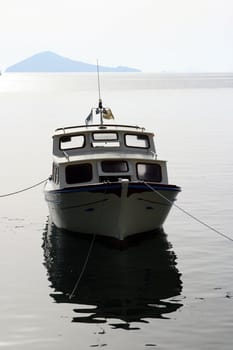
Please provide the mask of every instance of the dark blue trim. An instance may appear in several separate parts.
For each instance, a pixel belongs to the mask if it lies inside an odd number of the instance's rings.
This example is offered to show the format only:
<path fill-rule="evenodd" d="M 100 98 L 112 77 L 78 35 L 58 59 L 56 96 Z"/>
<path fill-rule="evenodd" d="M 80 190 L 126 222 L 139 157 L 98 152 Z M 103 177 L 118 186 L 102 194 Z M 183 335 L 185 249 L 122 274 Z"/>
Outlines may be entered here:
<path fill-rule="evenodd" d="M 103 192 L 108 190 L 111 189 L 120 189 L 121 187 L 120 183 L 119 185 L 112 186 L 106 185 L 97 185 L 93 186 L 93 185 L 82 187 L 75 187 L 67 188 L 59 190 L 52 191 L 50 192 L 57 193 L 62 193 L 79 192 L 92 192 L 99 191 Z"/>
<path fill-rule="evenodd" d="M 181 190 L 181 188 L 177 186 L 173 185 L 162 185 L 156 184 L 156 185 L 149 183 L 148 183 L 153 189 L 158 190 L 175 191 L 180 192 Z M 149 192 L 150 190 L 151 189 L 144 184 L 129 184 L 128 188 L 132 189 L 136 188 L 137 189 L 147 189 Z"/>
<path fill-rule="evenodd" d="M 103 192 L 108 193 L 115 190 L 120 190 L 123 184 L 119 183 L 109 183 L 107 184 L 101 184 L 85 186 L 75 187 L 66 188 L 58 190 L 50 191 L 51 192 L 55 194 L 64 193 L 85 192 Z M 157 184 L 149 183 L 149 184 L 152 188 L 156 190 L 171 191 L 180 192 L 181 188 L 177 186 L 173 185 L 169 185 Z M 148 192 L 152 190 L 144 184 L 142 183 L 129 183 L 128 188 L 131 192 L 136 192 L 139 190 Z"/>

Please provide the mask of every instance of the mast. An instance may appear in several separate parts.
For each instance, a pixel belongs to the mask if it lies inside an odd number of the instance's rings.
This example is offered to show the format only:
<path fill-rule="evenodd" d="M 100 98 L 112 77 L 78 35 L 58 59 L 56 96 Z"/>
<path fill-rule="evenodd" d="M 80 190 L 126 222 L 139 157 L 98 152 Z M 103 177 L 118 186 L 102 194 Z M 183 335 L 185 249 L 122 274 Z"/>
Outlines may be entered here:
<path fill-rule="evenodd" d="M 98 88 L 99 98 L 99 102 L 98 107 L 100 115 L 100 122 L 102 126 L 103 124 L 103 106 L 101 96 L 100 80 L 99 67 L 98 58 L 97 60 L 97 68 L 98 84 Z"/>

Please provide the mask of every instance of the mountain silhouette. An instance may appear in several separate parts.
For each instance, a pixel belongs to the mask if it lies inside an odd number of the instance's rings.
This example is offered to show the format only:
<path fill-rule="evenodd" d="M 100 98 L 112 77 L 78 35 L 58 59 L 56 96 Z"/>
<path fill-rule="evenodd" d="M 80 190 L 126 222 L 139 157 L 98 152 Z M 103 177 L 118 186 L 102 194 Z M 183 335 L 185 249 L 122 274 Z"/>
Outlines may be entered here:
<path fill-rule="evenodd" d="M 50 51 L 46 51 L 34 55 L 7 68 L 5 72 L 96 72 L 96 65 L 89 64 L 84 62 L 76 61 L 62 56 Z M 140 70 L 133 68 L 121 66 L 115 67 L 111 67 L 99 66 L 99 71 L 104 72 L 140 72 Z"/>

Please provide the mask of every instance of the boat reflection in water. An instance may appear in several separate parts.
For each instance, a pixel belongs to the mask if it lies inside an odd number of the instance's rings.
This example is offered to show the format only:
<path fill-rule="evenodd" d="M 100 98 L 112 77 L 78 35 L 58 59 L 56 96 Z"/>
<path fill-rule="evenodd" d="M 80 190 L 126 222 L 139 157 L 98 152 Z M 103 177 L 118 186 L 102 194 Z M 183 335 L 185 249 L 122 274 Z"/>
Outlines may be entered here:
<path fill-rule="evenodd" d="M 171 249 L 171 245 L 167 240 L 166 234 L 162 231 L 154 232 L 141 239 L 135 239 L 126 247 L 117 248 L 104 239 L 96 238 L 85 270 L 74 296 L 70 299 L 70 296 L 83 268 L 92 239 L 85 236 L 69 233 L 57 228 L 53 225 L 47 224 L 43 239 L 44 258 L 49 280 L 54 291 L 50 296 L 58 303 L 72 303 L 78 306 L 73 310 L 77 315 L 73 318 L 72 322 L 93 323 L 108 323 L 117 328 L 134 329 L 129 325 L 133 322 L 146 322 L 150 318 L 165 318 L 167 314 L 174 312 L 182 306 L 178 298 L 172 299 L 180 294 L 182 289 L 181 275 L 176 266 L 176 255 Z"/>

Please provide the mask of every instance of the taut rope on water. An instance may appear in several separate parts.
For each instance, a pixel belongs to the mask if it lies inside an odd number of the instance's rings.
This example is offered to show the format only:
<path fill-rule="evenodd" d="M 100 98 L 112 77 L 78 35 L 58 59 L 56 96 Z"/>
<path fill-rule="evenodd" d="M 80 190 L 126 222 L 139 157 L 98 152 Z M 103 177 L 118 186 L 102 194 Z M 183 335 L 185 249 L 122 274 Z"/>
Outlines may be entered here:
<path fill-rule="evenodd" d="M 209 229 L 228 240 L 232 242 L 233 242 L 233 238 L 232 238 L 203 221 L 176 204 L 158 191 L 154 189 L 151 185 L 143 181 L 142 182 L 143 184 L 152 191 L 159 196 L 188 216 L 197 222 Z M 81 271 L 71 293 L 69 294 L 69 298 L 70 300 L 74 297 L 82 277 L 85 271 L 92 251 L 96 236 L 96 234 L 93 234 L 93 238 L 92 239 L 88 250 L 87 255 L 85 260 Z M 41 185 L 46 182 L 49 178 L 47 178 L 43 180 L 30 186 L 23 189 L 8 193 L 1 195 L 0 194 L 0 198 L 2 198 L 15 195 L 32 189 Z M 105 192 L 108 191 L 106 187 Z"/>
<path fill-rule="evenodd" d="M 221 232 L 210 225 L 201 220 L 184 209 L 176 204 L 172 201 L 171 201 L 166 197 L 159 192 L 160 191 L 155 190 L 152 186 L 145 182 L 143 182 L 146 186 L 162 198 L 164 199 L 182 212 L 197 222 L 204 226 L 213 231 L 219 235 L 229 240 L 229 241 L 233 242 L 233 239 L 227 235 Z"/>
<path fill-rule="evenodd" d="M 157 190 L 156 190 L 150 185 L 146 182 L 143 181 L 143 184 L 149 188 L 152 191 L 172 205 L 191 218 L 197 222 L 211 230 L 221 236 L 227 239 L 232 242 L 233 242 L 233 238 L 232 238 L 220 231 L 216 229 L 212 226 L 201 220 L 195 216 L 173 202 L 163 195 Z M 30 186 L 23 189 L 8 193 L 1 195 L 0 194 L 0 198 L 2 198 L 15 195 L 20 193 L 25 192 L 39 186 L 47 181 L 50 178 L 47 178 L 43 180 Z M 89 250 L 88 253 L 87 260 L 84 265 L 84 271 L 89 257 L 95 238 L 95 234 Z M 73 295 L 74 291 L 77 287 L 75 284 L 75 288 L 70 295 L 71 298 Z M 79 281 L 79 279 L 76 284 L 78 285 Z M 82 271 L 80 275 L 81 277 L 82 275 Z"/>
<path fill-rule="evenodd" d="M 39 182 L 29 187 L 13 192 L 8 193 L 6 194 L 0 195 L 0 198 L 6 197 L 18 194 L 29 190 L 39 186 L 40 185 L 44 183 L 49 179 L 47 177 L 46 179 Z"/>
<path fill-rule="evenodd" d="M 96 234 L 93 234 L 93 237 L 90 244 L 85 261 L 84 262 L 82 269 L 80 273 L 72 291 L 69 295 L 69 300 L 70 300 L 75 296 L 75 292 L 76 292 L 83 275 L 86 269 L 90 256 L 91 255 L 95 240 L 96 236 Z M 105 194 L 106 194 L 108 187 L 108 182 L 106 183 L 106 187 L 104 193 Z M 104 203 L 104 201 L 103 200 L 102 203 L 102 207 Z"/>
<path fill-rule="evenodd" d="M 84 263 L 80 274 L 77 280 L 71 293 L 70 295 L 69 293 L 69 299 L 71 300 L 73 298 L 78 287 L 82 277 L 84 273 L 91 254 L 95 239 L 96 235 L 94 234 L 90 245 L 88 251 L 86 258 Z"/>

